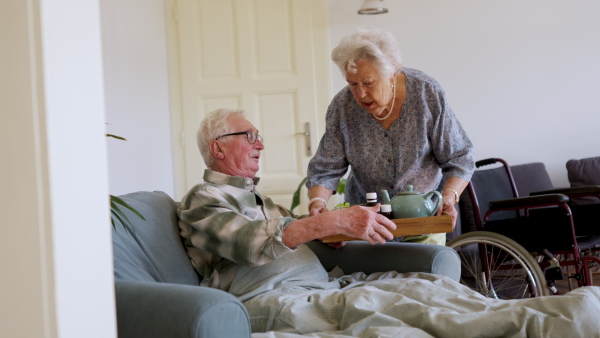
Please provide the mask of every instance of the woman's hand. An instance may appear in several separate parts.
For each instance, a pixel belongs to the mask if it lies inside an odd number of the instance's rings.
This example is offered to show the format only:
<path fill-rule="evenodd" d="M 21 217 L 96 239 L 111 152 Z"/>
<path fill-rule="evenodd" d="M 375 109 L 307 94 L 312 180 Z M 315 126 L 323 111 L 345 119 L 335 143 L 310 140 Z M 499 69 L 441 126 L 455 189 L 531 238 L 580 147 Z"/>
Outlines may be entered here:
<path fill-rule="evenodd" d="M 309 205 L 309 216 L 312 216 L 329 211 L 325 202 L 318 200 L 319 201 L 315 201 Z"/>
<path fill-rule="evenodd" d="M 454 206 L 454 199 L 450 200 L 444 198 L 442 205 L 438 210 L 436 214 L 436 216 L 445 215 L 451 215 L 452 219 L 452 231 L 455 228 L 457 219 L 458 213 Z"/>
<path fill-rule="evenodd" d="M 322 186 L 316 186 L 309 189 L 309 195 L 312 202 L 308 206 L 310 216 L 314 216 L 328 211 L 327 206 L 327 202 L 333 193 L 333 191 L 326 188 Z"/>
<path fill-rule="evenodd" d="M 456 177 L 450 177 L 446 182 L 442 191 L 443 201 L 442 205 L 436 214 L 437 215 L 444 215 L 444 214 L 452 216 L 452 229 L 454 230 L 458 216 L 458 212 L 454 206 L 459 202 L 460 195 L 468 184 L 469 182 Z"/>
<path fill-rule="evenodd" d="M 333 248 L 337 249 L 341 248 L 345 246 L 347 242 L 345 241 L 341 241 L 343 242 L 337 242 L 325 243 L 329 246 Z"/>

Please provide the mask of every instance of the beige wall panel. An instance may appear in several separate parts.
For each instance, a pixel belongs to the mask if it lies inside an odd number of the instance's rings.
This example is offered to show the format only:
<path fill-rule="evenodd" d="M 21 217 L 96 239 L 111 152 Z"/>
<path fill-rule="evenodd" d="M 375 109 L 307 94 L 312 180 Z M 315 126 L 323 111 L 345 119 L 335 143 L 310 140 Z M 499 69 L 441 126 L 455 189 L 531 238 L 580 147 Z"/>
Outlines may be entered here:
<path fill-rule="evenodd" d="M 237 66 L 237 62 L 239 55 L 236 41 L 237 37 L 235 33 L 237 24 L 235 9 L 231 0 L 212 0 L 210 1 L 199 1 L 197 8 L 197 12 L 199 27 L 197 34 L 200 40 L 198 42 L 198 48 L 200 52 L 201 60 L 198 60 L 202 73 L 199 78 L 203 80 L 209 79 L 220 79 L 225 80 L 239 78 L 239 70 Z"/>
<path fill-rule="evenodd" d="M 295 71 L 293 62 L 294 48 L 293 29 L 291 25 L 293 21 L 290 16 L 290 5 L 289 1 L 283 0 L 256 0 L 256 10 L 254 20 L 254 24 L 256 28 L 256 64 L 255 68 L 257 78 L 268 76 L 292 76 Z M 270 15 L 269 9 L 282 14 L 276 16 Z"/>
<path fill-rule="evenodd" d="M 240 109 L 241 105 L 241 96 L 223 96 L 221 97 L 216 97 L 204 98 L 202 106 L 204 115 L 216 109 L 222 108 L 233 109 Z"/>
<path fill-rule="evenodd" d="M 280 93 L 262 94 L 257 96 L 259 120 L 262 121 L 260 131 L 265 141 L 265 147 L 269 149 L 263 153 L 262 174 L 272 177 L 284 174 L 302 174 L 298 168 L 298 156 L 296 142 L 294 134 L 297 128 L 295 123 L 296 117 L 296 95 L 292 92 Z"/>

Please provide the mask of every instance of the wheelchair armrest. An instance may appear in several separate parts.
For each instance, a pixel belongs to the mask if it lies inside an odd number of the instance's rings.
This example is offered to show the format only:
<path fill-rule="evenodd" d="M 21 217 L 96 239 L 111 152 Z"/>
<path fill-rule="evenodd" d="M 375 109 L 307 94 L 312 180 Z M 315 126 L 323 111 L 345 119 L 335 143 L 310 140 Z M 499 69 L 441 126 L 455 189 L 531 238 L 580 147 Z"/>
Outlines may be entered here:
<path fill-rule="evenodd" d="M 505 200 L 493 201 L 489 203 L 489 212 L 499 211 L 504 210 L 525 209 L 530 208 L 541 207 L 569 202 L 569 197 L 563 194 L 545 194 L 547 195 L 530 196 L 526 197 L 522 197 L 511 199 Z"/>
<path fill-rule="evenodd" d="M 600 196 L 600 185 L 591 185 L 589 186 L 570 187 L 564 188 L 560 188 L 530 193 L 531 196 L 536 196 L 546 194 L 563 194 L 569 196 L 575 196 L 579 197 L 590 196 Z"/>

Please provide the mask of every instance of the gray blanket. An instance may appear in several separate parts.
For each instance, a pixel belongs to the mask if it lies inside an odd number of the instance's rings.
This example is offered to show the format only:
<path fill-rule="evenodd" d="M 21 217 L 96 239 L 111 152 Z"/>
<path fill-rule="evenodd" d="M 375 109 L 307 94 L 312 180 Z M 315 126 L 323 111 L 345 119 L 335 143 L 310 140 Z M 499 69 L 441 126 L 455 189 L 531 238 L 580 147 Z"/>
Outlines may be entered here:
<path fill-rule="evenodd" d="M 340 288 L 310 289 L 293 286 L 282 286 L 259 294 L 243 302 L 250 315 L 254 338 L 273 337 L 281 338 L 296 337 L 506 337 L 600 337 L 600 287 L 583 287 L 561 296 L 552 296 L 522 300 L 496 300 L 485 297 L 448 278 L 430 274 L 416 273 L 402 274 L 390 272 L 366 276 L 360 273 L 334 279 L 330 282 L 338 282 Z"/>

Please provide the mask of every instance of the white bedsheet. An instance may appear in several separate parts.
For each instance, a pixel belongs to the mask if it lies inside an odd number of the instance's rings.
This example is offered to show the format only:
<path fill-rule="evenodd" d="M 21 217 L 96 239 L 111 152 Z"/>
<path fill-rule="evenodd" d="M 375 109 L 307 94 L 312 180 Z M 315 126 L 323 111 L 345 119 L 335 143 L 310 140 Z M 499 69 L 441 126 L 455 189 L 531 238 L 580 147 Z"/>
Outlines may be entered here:
<path fill-rule="evenodd" d="M 340 278 L 341 285 L 354 282 L 340 289 L 316 290 L 306 290 L 295 287 L 286 287 L 266 292 L 244 302 L 250 314 L 253 331 L 263 331 L 253 333 L 252 338 L 331 337 L 533 337 L 600 337 L 600 287 L 583 287 L 561 296 L 552 296 L 522 300 L 497 300 L 486 298 L 446 277 L 422 273 L 400 274 L 392 272 L 372 275 L 356 274 Z"/>

